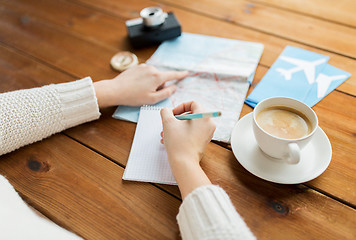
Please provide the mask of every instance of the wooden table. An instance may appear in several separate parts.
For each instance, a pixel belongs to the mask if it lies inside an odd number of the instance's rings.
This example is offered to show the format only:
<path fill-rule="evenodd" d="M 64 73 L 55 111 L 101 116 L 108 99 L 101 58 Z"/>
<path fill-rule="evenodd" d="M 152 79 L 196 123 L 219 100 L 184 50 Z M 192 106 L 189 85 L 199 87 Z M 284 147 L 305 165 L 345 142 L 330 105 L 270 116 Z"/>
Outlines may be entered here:
<path fill-rule="evenodd" d="M 289 0 L 285 1 L 269 0 L 231 0 L 225 1 L 203 0 L 129 0 L 58 0 L 54 1 L 36 0 L 0 0 L 0 92 L 40 86 L 52 83 L 66 82 L 88 76 L 96 80 L 114 77 L 116 73 L 109 66 L 110 59 L 117 51 L 128 50 L 137 54 L 142 63 L 156 51 L 157 46 L 136 50 L 131 48 L 126 38 L 125 20 L 137 17 L 140 10 L 148 6 L 160 6 L 166 11 L 173 11 L 180 21 L 185 32 L 189 32 L 264 43 L 265 48 L 250 91 L 260 80 L 287 44 L 330 56 L 329 63 L 353 74 L 350 78 L 313 108 L 319 117 L 321 127 L 329 137 L 333 150 L 332 163 L 321 176 L 307 183 L 295 185 L 279 185 L 262 180 L 247 172 L 236 160 L 229 146 L 210 143 L 201 164 L 214 184 L 222 186 L 230 196 L 236 208 L 256 236 L 261 239 L 356 239 L 356 20 L 356 2 L 352 0 L 325 1 L 321 0 Z M 87 239 L 179 239 L 179 232 L 175 217 L 181 203 L 178 187 L 147 183 L 125 182 L 121 179 L 126 165 L 136 125 L 111 118 L 114 108 L 103 110 L 99 120 L 76 127 L 55 135 L 45 140 L 0 157 L 0 174 L 6 176 L 25 201 L 54 222 Z M 245 104 L 241 117 L 253 110 Z"/>

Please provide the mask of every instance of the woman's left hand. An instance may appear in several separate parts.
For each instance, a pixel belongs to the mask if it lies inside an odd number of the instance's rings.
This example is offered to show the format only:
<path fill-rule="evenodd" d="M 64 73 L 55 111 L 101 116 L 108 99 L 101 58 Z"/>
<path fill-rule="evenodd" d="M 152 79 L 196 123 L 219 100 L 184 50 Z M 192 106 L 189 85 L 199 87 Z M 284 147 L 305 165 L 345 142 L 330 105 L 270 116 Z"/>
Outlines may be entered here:
<path fill-rule="evenodd" d="M 146 104 L 154 104 L 170 96 L 175 92 L 176 88 L 175 84 L 165 87 L 164 84 L 169 81 L 174 80 L 179 80 L 184 78 L 188 75 L 188 71 L 172 71 L 162 72 L 156 69 L 155 67 L 144 64 L 140 64 L 125 71 L 112 79 L 99 81 L 94 83 L 94 86 L 98 103 L 100 108 L 119 105 L 138 106 Z"/>

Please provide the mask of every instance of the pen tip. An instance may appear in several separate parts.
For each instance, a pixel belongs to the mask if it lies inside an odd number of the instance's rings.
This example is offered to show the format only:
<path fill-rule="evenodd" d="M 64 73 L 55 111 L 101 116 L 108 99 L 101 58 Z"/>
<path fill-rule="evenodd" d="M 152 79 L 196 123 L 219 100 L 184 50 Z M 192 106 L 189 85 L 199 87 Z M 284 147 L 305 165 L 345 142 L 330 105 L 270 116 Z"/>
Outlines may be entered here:
<path fill-rule="evenodd" d="M 218 112 L 218 116 L 221 116 L 222 115 L 221 112 Z"/>

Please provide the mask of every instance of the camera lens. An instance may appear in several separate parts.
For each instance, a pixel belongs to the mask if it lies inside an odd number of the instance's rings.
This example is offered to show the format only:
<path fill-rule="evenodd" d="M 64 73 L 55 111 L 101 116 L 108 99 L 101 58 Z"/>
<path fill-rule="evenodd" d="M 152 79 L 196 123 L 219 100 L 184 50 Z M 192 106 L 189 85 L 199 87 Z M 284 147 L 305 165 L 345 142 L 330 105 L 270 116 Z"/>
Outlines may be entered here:
<path fill-rule="evenodd" d="M 140 13 L 141 17 L 143 18 L 143 22 L 146 27 L 156 27 L 160 25 L 164 22 L 167 17 L 167 13 L 164 13 L 161 8 L 157 7 L 147 7 L 149 8 L 144 8 Z"/>

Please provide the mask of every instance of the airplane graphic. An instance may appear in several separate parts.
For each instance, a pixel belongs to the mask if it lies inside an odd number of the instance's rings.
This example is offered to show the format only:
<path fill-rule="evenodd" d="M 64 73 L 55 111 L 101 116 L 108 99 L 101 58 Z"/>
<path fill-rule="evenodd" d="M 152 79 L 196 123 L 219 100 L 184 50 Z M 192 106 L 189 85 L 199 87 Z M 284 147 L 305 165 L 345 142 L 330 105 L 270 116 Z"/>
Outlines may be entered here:
<path fill-rule="evenodd" d="M 307 61 L 285 56 L 280 56 L 280 60 L 281 59 L 292 64 L 296 65 L 296 67 L 290 69 L 286 69 L 278 68 L 275 70 L 280 73 L 284 76 L 286 80 L 291 80 L 292 74 L 293 74 L 300 71 L 304 71 L 305 74 L 309 84 L 311 84 L 315 82 L 315 67 L 319 65 L 326 62 L 328 60 L 326 59 L 321 59 L 314 61 Z"/>
<path fill-rule="evenodd" d="M 328 76 L 322 73 L 320 73 L 317 78 L 316 81 L 317 85 L 318 83 L 317 90 L 317 94 L 318 98 L 321 98 L 325 96 L 328 89 L 332 81 L 341 80 L 347 78 L 347 77 L 348 76 L 344 75 Z"/>
<path fill-rule="evenodd" d="M 306 77 L 309 84 L 317 83 L 317 98 L 321 98 L 325 96 L 330 85 L 334 81 L 341 80 L 347 78 L 347 76 L 343 75 L 329 76 L 321 73 L 315 78 L 315 72 L 316 66 L 326 62 L 328 59 L 321 59 L 314 61 L 307 61 L 285 56 L 281 56 L 280 59 L 290 63 L 296 65 L 296 67 L 289 69 L 278 68 L 275 70 L 283 75 L 286 80 L 291 80 L 293 74 L 300 71 L 304 71 Z"/>

